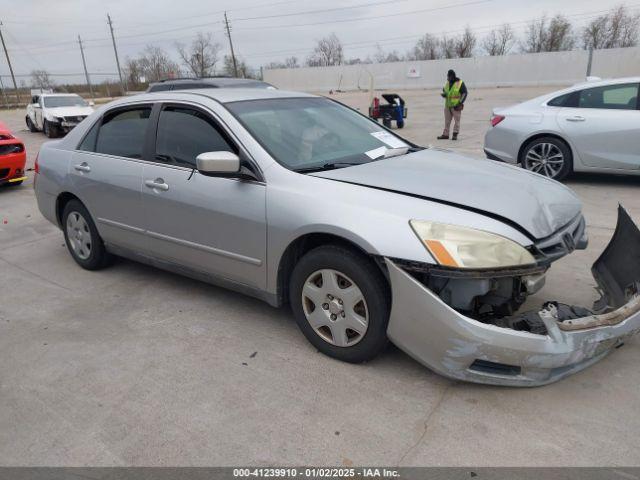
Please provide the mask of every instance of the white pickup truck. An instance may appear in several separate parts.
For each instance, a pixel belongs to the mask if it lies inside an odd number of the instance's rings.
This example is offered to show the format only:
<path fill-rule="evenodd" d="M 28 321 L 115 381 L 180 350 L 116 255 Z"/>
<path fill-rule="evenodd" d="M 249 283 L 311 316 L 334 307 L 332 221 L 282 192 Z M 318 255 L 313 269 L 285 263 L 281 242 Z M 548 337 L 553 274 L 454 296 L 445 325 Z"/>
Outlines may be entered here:
<path fill-rule="evenodd" d="M 32 96 L 31 103 L 27 105 L 26 118 L 26 122 L 27 126 L 31 132 L 43 131 L 47 137 L 54 138 L 69 131 L 93 112 L 93 102 L 88 102 L 78 95 L 74 94 L 38 93 Z"/>

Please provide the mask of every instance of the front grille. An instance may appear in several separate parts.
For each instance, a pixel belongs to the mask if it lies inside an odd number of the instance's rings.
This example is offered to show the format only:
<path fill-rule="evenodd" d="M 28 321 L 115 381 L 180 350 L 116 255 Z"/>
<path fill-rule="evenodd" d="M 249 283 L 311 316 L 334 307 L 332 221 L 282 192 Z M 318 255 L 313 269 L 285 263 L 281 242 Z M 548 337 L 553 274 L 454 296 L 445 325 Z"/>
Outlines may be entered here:
<path fill-rule="evenodd" d="M 536 256 L 541 260 L 554 261 L 570 253 L 576 249 L 582 249 L 586 247 L 583 239 L 585 235 L 586 224 L 583 216 L 579 215 L 572 222 L 549 237 L 540 241 L 535 244 Z"/>
<path fill-rule="evenodd" d="M 10 169 L 8 168 L 4 168 L 6 169 L 0 169 L 0 179 L 3 179 L 8 176 Z"/>
<path fill-rule="evenodd" d="M 22 144 L 3 144 L 5 145 L 0 145 L 0 155 L 6 155 L 23 152 L 24 148 Z"/>
<path fill-rule="evenodd" d="M 80 122 L 85 118 L 87 117 L 83 116 L 66 116 L 68 117 L 64 117 L 67 122 L 75 122 L 79 123 Z"/>

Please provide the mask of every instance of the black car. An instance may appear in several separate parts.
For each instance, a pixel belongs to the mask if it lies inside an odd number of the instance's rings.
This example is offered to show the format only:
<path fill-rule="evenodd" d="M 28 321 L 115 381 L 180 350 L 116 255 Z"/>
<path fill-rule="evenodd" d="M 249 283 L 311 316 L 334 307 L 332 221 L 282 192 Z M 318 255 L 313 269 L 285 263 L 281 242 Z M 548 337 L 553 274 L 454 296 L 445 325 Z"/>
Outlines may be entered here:
<path fill-rule="evenodd" d="M 251 79 L 224 77 L 210 77 L 208 78 L 190 78 L 168 79 L 153 83 L 148 86 L 147 92 L 153 92 L 175 90 L 199 89 L 208 88 L 247 88 L 270 89 L 275 89 L 274 86 L 262 81 Z"/>

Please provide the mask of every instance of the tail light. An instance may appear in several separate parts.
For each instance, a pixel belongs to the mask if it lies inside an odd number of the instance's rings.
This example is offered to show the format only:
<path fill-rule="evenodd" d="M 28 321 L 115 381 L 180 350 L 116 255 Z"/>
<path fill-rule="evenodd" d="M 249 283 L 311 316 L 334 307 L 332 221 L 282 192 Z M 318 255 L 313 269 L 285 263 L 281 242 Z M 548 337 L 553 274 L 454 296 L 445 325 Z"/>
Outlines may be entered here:
<path fill-rule="evenodd" d="M 34 171 L 37 175 L 39 172 L 39 162 L 38 164 L 39 151 L 36 157 L 34 165 Z"/>
<path fill-rule="evenodd" d="M 493 114 L 490 121 L 491 121 L 492 128 L 496 126 L 506 118 L 504 117 L 506 116 Z"/>

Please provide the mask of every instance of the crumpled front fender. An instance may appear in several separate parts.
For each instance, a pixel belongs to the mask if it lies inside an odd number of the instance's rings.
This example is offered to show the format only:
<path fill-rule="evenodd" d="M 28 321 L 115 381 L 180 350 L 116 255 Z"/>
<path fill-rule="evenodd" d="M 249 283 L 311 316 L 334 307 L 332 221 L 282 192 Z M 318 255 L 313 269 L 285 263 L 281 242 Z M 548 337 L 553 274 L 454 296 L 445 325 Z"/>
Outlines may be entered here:
<path fill-rule="evenodd" d="M 601 359 L 630 336 L 640 331 L 640 292 L 626 290 L 622 283 L 635 279 L 634 284 L 640 280 L 640 248 L 629 246 L 640 239 L 640 232 L 621 207 L 614 237 L 601 257 L 594 265 L 594 272 L 607 272 L 596 276 L 604 295 L 610 305 L 615 303 L 613 297 L 625 290 L 628 302 L 614 310 L 568 321 L 560 321 L 551 307 L 539 312 L 548 334 L 542 335 L 500 327 L 468 318 L 447 305 L 434 293 L 389 259 L 385 259 L 392 290 L 392 309 L 387 333 L 393 343 L 421 363 L 440 374 L 453 378 L 481 383 L 516 386 L 537 386 L 553 382 L 585 368 Z M 628 265 L 622 275 L 616 267 L 623 257 Z M 613 280 L 602 280 L 607 275 L 618 280 L 615 284 Z"/>

